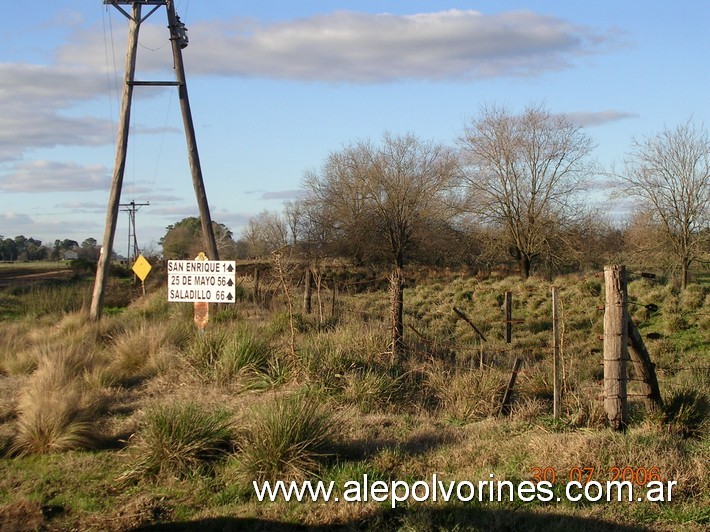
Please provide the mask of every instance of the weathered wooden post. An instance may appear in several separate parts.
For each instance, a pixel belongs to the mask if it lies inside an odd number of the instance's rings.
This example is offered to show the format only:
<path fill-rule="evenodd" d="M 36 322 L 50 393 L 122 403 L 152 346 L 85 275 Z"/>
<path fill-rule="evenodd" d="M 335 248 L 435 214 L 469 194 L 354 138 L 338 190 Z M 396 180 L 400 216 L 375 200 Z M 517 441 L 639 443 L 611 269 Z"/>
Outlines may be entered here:
<path fill-rule="evenodd" d="M 506 343 L 511 345 L 512 339 L 512 292 L 506 290 L 505 295 L 505 300 L 504 304 L 505 310 L 506 336 Z"/>
<path fill-rule="evenodd" d="M 393 271 L 390 277 L 391 315 L 391 351 L 392 363 L 397 364 L 402 362 L 404 349 L 403 330 L 403 290 L 404 276 L 401 268 L 397 267 Z"/>
<path fill-rule="evenodd" d="M 308 266 L 305 271 L 304 288 L 303 312 L 306 316 L 312 312 L 312 298 L 313 278 L 313 274 L 310 266 Z"/>
<path fill-rule="evenodd" d="M 519 358 L 515 358 L 509 381 L 506 387 L 501 403 L 498 414 L 501 415 L 508 415 L 510 412 L 510 406 L 512 399 L 512 395 L 518 373 L 522 364 L 522 360 Z"/>
<path fill-rule="evenodd" d="M 557 287 L 551 287 L 552 299 L 553 331 L 553 417 L 558 420 L 561 415 L 561 391 L 560 382 L 561 364 L 560 341 L 558 317 L 558 294 Z"/>
<path fill-rule="evenodd" d="M 253 300 L 255 304 L 259 301 L 260 295 L 260 270 L 257 265 L 254 270 L 254 279 Z"/>
<path fill-rule="evenodd" d="M 628 422 L 627 386 L 627 372 L 626 363 L 628 356 L 628 321 L 626 277 L 625 265 L 611 265 L 604 268 L 605 288 L 606 301 L 604 319 L 604 405 L 606 415 L 611 427 L 615 430 L 624 430 Z"/>
<path fill-rule="evenodd" d="M 629 316 L 628 320 L 629 352 L 636 376 L 640 378 L 643 384 L 643 389 L 645 393 L 644 400 L 646 407 L 649 411 L 657 411 L 662 408 L 663 404 L 662 398 L 655 370 L 655 365 L 652 361 L 643 341 L 643 339 L 632 319 Z"/>

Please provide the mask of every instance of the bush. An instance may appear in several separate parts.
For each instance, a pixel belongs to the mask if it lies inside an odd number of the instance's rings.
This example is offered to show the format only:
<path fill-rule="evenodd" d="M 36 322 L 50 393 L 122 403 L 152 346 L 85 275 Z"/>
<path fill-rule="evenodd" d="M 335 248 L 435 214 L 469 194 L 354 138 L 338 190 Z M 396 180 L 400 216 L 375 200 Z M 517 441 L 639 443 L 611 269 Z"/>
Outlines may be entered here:
<path fill-rule="evenodd" d="M 212 410 L 192 402 L 186 402 L 154 406 L 146 412 L 139 428 L 137 440 L 133 447 L 136 460 L 133 468 L 124 475 L 123 479 L 136 479 L 144 476 L 157 477 L 171 474 L 181 478 L 197 473 L 205 472 L 214 461 L 226 455 L 232 444 L 233 432 L 230 413 L 224 409 Z"/>
<path fill-rule="evenodd" d="M 319 466 L 319 461 L 327 455 L 328 447 L 335 434 L 336 421 L 332 414 L 315 397 L 296 395 L 276 398 L 273 402 L 255 410 L 252 415 L 253 422 L 244 430 L 239 440 L 238 470 L 242 480 L 249 482 L 255 480 L 260 481 L 282 479 L 302 479 L 317 473 Z"/>

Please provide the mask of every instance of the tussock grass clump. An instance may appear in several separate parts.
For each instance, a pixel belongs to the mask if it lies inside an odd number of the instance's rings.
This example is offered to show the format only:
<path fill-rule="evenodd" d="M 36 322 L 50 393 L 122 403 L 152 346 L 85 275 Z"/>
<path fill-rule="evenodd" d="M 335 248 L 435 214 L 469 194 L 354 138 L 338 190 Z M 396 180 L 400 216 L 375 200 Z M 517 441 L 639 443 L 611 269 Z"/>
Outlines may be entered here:
<path fill-rule="evenodd" d="M 278 373 L 278 363 L 272 355 L 269 341 L 263 337 L 258 335 L 246 326 L 228 329 L 224 328 L 214 329 L 203 335 L 197 336 L 187 348 L 186 357 L 189 364 L 193 367 L 208 381 L 220 384 L 229 384 L 238 380 L 243 377 L 248 381 L 261 380 L 269 380 L 274 372 Z"/>
<path fill-rule="evenodd" d="M 110 361 L 106 368 L 102 369 L 104 380 L 110 383 L 114 382 L 125 383 L 135 379 L 150 377 L 166 369 L 170 359 L 170 339 L 168 335 L 168 330 L 163 324 L 142 321 L 130 327 L 128 324 L 123 332 L 115 335 L 107 349 L 107 355 Z"/>
<path fill-rule="evenodd" d="M 223 383 L 227 383 L 242 375 L 257 375 L 264 372 L 269 368 L 270 358 L 270 347 L 268 341 L 256 335 L 249 329 L 243 327 L 235 330 L 234 334 L 225 343 L 217 359 L 214 370 L 216 381 Z"/>
<path fill-rule="evenodd" d="M 145 476 L 154 478 L 166 475 L 171 475 L 181 478 L 207 471 L 216 460 L 226 455 L 231 447 L 233 438 L 233 429 L 230 412 L 223 409 L 211 409 L 193 402 L 185 402 L 154 406 L 146 411 L 137 433 L 137 437 L 132 447 L 135 460 L 132 468 L 122 476 L 124 480 L 137 480 Z"/>
<path fill-rule="evenodd" d="M 357 405 L 363 413 L 369 413 L 384 408 L 396 401 L 402 393 L 404 381 L 401 375 L 394 375 L 390 372 L 384 371 L 378 368 L 365 368 L 365 369 L 348 373 L 344 377 L 343 399 L 348 403 Z"/>
<path fill-rule="evenodd" d="M 680 303 L 683 310 L 688 311 L 693 311 L 701 308 L 705 301 L 706 297 L 710 292 L 708 287 L 696 284 L 690 284 L 681 294 L 681 299 Z"/>
<path fill-rule="evenodd" d="M 674 392 L 664 404 L 662 410 L 662 420 L 668 433 L 676 434 L 684 438 L 700 436 L 707 428 L 710 422 L 710 402 L 707 396 L 702 393 L 692 389 L 682 389 Z"/>
<path fill-rule="evenodd" d="M 448 370 L 439 364 L 431 368 L 429 379 L 429 384 L 439 401 L 441 412 L 448 420 L 460 423 L 464 423 L 488 417 L 495 414 L 500 402 L 506 382 L 506 378 L 504 374 L 496 370 L 472 371 L 464 370 L 457 372 Z"/>
<path fill-rule="evenodd" d="M 95 445 L 99 439 L 94 422 L 104 409 L 103 401 L 99 393 L 87 386 L 84 375 L 91 370 L 96 360 L 93 352 L 84 352 L 81 345 L 75 346 L 70 345 L 47 354 L 40 360 L 38 368 L 30 378 L 18 401 L 16 434 L 12 448 L 13 454 L 44 454 L 72 449 L 89 448 Z"/>
<path fill-rule="evenodd" d="M 28 374 L 36 369 L 38 361 L 35 353 L 31 348 L 31 343 L 28 339 L 27 334 L 29 327 L 22 324 L 8 323 L 4 323 L 0 331 L 0 374 L 6 373 L 11 375 Z"/>
<path fill-rule="evenodd" d="M 272 402 L 255 409 L 250 416 L 252 420 L 242 433 L 238 445 L 240 453 L 237 459 L 237 468 L 239 476 L 243 482 L 283 479 L 298 480 L 316 474 L 319 470 L 319 461 L 328 455 L 328 449 L 336 436 L 336 419 L 332 414 L 315 396 L 294 395 L 277 398 Z"/>

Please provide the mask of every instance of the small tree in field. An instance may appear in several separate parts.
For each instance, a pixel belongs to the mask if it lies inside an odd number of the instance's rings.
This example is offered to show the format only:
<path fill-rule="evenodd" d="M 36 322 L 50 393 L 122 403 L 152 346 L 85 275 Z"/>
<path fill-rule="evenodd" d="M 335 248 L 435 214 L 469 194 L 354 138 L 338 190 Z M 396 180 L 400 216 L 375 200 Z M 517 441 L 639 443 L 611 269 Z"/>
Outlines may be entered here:
<path fill-rule="evenodd" d="M 402 271 L 412 247 L 432 221 L 446 215 L 445 198 L 452 185 L 458 166 L 457 161 L 451 150 L 441 145 L 419 139 L 412 135 L 397 136 L 385 133 L 379 146 L 365 140 L 357 142 L 329 155 L 320 172 L 306 174 L 305 184 L 310 194 L 306 202 L 317 211 L 316 225 L 323 227 L 318 233 L 327 236 L 336 249 L 359 259 L 386 259 L 392 266 L 392 351 L 394 360 L 398 360 L 402 353 L 403 324 Z"/>
<path fill-rule="evenodd" d="M 618 176 L 618 181 L 624 193 L 639 200 L 641 209 L 648 212 L 662 230 L 662 240 L 667 250 L 673 253 L 680 271 L 682 289 L 687 286 L 689 269 L 694 262 L 703 259 L 710 251 L 710 137 L 707 130 L 688 121 L 674 129 L 667 129 L 655 136 L 633 141 L 632 148 L 626 159 L 624 172 Z"/>
<path fill-rule="evenodd" d="M 468 208 L 487 224 L 504 231 L 508 245 L 518 259 L 521 277 L 528 278 L 532 262 L 565 244 L 561 231 L 579 210 L 573 201 L 583 189 L 594 169 L 588 158 L 594 146 L 590 138 L 565 116 L 552 114 L 539 106 L 529 106 L 518 116 L 498 106 L 482 107 L 479 117 L 469 121 L 460 140 L 465 167 L 464 184 L 469 196 Z"/>

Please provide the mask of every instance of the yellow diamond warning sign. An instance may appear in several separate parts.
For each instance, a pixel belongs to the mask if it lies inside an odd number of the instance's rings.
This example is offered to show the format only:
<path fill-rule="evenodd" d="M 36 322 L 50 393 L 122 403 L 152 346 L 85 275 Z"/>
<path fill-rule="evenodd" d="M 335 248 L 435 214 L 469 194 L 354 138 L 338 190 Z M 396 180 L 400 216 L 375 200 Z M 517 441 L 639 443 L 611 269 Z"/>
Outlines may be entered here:
<path fill-rule="evenodd" d="M 149 262 L 141 255 L 140 255 L 136 260 L 132 268 L 133 271 L 141 281 L 144 281 L 151 269 L 152 268 Z"/>

